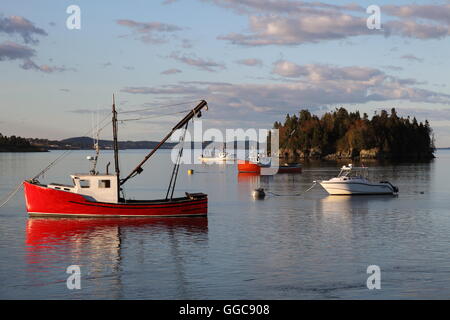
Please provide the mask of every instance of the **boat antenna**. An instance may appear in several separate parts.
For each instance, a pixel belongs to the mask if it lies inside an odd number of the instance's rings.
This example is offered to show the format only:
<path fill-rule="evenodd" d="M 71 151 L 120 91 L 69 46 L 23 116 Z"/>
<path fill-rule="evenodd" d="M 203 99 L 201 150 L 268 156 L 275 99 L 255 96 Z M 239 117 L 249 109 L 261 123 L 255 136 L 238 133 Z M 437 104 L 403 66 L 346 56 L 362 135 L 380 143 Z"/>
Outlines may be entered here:
<path fill-rule="evenodd" d="M 208 108 L 207 102 L 205 100 L 201 100 L 199 104 L 193 109 L 178 123 L 171 130 L 152 151 L 150 151 L 147 155 L 136 167 L 128 176 L 121 180 L 119 185 L 122 185 L 131 178 L 135 176 L 143 171 L 142 167 L 145 162 L 168 140 L 176 130 L 181 129 L 192 119 L 196 116 L 201 118 L 201 111 L 204 107 Z"/>
<path fill-rule="evenodd" d="M 96 170 L 96 168 L 99 156 L 99 150 L 100 152 L 99 145 L 99 133 L 100 131 L 98 123 L 98 112 L 97 114 L 97 126 L 95 129 L 94 119 L 94 115 L 92 115 L 93 135 L 92 139 L 93 143 L 93 147 L 95 151 L 95 155 L 94 157 L 90 156 L 87 157 L 88 160 L 92 161 L 93 166 L 90 172 L 91 175 L 95 175 L 99 173 Z"/>
<path fill-rule="evenodd" d="M 118 197 L 119 199 L 120 197 L 120 184 L 119 186 L 120 176 L 119 160 L 118 151 L 118 144 L 117 137 L 118 131 L 117 116 L 117 112 L 115 106 L 115 97 L 113 93 L 112 115 L 113 138 L 114 159 L 115 163 L 115 171 L 118 183 L 117 189 Z"/>

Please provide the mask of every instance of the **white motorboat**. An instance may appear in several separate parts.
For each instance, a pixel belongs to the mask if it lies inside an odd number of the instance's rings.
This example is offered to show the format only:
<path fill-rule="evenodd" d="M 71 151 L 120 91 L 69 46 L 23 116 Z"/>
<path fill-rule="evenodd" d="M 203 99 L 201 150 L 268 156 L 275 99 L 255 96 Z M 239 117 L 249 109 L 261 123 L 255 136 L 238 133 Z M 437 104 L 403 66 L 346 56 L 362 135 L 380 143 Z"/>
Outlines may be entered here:
<path fill-rule="evenodd" d="M 338 176 L 329 180 L 319 181 L 317 182 L 331 195 L 352 195 L 395 194 L 398 192 L 398 188 L 387 181 L 382 181 L 378 183 L 369 181 L 367 178 L 368 174 L 368 167 L 354 167 L 350 164 L 342 167 Z"/>

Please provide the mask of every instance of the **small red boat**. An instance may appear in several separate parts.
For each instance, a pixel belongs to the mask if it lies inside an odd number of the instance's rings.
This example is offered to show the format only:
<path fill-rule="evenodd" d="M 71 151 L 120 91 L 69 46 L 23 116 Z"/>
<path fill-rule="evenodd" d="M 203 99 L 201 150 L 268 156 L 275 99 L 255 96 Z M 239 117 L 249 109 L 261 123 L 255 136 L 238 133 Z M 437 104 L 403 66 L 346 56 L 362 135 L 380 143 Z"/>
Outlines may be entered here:
<path fill-rule="evenodd" d="M 257 162 L 246 160 L 238 160 L 238 172 L 241 173 L 249 173 L 260 174 L 261 172 L 261 168 L 268 167 L 270 166 L 268 165 L 264 165 L 259 162 Z M 302 172 L 302 168 L 300 164 L 296 163 L 294 164 L 283 164 L 278 167 L 278 169 L 277 173 L 295 173 L 297 174 Z"/>
<path fill-rule="evenodd" d="M 202 193 L 186 193 L 185 197 L 173 198 L 181 156 L 181 149 L 174 167 L 165 199 L 155 200 L 126 200 L 121 194 L 123 184 L 130 179 L 143 171 L 142 166 L 164 143 L 177 129 L 187 129 L 188 122 L 195 116 L 201 117 L 200 110 L 208 104 L 203 100 L 182 119 L 172 130 L 144 159 L 127 177 L 120 179 L 120 174 L 118 156 L 117 127 L 117 113 L 113 101 L 113 141 L 115 164 L 115 174 L 100 174 L 94 170 L 98 155 L 98 143 L 97 147 L 97 155 L 94 159 L 94 167 L 89 174 L 71 174 L 73 185 L 53 184 L 41 184 L 37 179 L 47 168 L 33 178 L 24 182 L 24 190 L 27 212 L 32 216 L 67 216 L 126 217 L 157 217 L 202 216 L 207 215 L 208 203 L 207 195 Z"/>
<path fill-rule="evenodd" d="M 238 160 L 238 172 L 241 173 L 255 173 L 260 174 L 261 170 L 261 165 L 258 163 L 253 162 L 248 160 Z"/>
<path fill-rule="evenodd" d="M 260 174 L 261 172 L 261 168 L 265 168 L 270 167 L 271 159 L 271 158 L 266 156 L 262 154 L 256 153 L 256 150 L 252 150 L 248 160 L 238 160 L 238 172 L 241 173 L 255 173 Z"/>

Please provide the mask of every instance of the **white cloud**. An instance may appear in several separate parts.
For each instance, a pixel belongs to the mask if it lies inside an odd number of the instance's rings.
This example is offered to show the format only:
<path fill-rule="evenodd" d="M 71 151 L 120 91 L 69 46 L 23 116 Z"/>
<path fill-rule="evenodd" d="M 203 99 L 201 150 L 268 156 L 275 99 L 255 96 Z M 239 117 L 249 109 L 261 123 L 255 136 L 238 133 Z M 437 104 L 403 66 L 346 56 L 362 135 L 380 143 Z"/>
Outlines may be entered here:
<path fill-rule="evenodd" d="M 219 69 L 226 69 L 225 64 L 215 62 L 209 59 L 206 59 L 200 58 L 193 54 L 191 55 L 187 55 L 185 54 L 181 55 L 177 52 L 173 52 L 169 57 L 173 59 L 188 65 L 196 67 L 202 70 L 211 72 L 215 72 Z"/>
<path fill-rule="evenodd" d="M 262 60 L 255 58 L 250 58 L 246 59 L 243 59 L 235 61 L 238 64 L 249 66 L 256 66 L 261 67 L 263 64 Z"/>
<path fill-rule="evenodd" d="M 183 72 L 179 69 L 173 68 L 172 69 L 168 69 L 161 72 L 161 74 L 165 75 L 169 75 Z"/>
<path fill-rule="evenodd" d="M 385 13 L 382 25 L 383 30 L 369 30 L 366 25 L 367 16 L 364 8 L 356 4 L 340 5 L 334 5 L 321 2 L 254 0 L 237 1 L 233 0 L 211 0 L 215 4 L 232 9 L 240 14 L 248 14 L 249 32 L 243 33 L 231 33 L 219 36 L 218 39 L 229 41 L 234 44 L 249 46 L 276 45 L 295 45 L 340 39 L 345 39 L 358 36 L 389 36 L 393 35 L 401 37 L 423 39 L 440 39 L 450 35 L 450 5 L 432 5 L 386 6 L 382 7 L 382 13 Z"/>
<path fill-rule="evenodd" d="M 35 26 L 32 22 L 20 16 L 12 16 L 4 18 L 0 16 L 0 32 L 2 32 L 11 35 L 15 34 L 19 34 L 23 39 L 25 43 L 37 44 L 39 41 L 33 36 L 38 35 L 43 36 L 47 36 L 47 32 L 44 30 Z"/>
<path fill-rule="evenodd" d="M 28 59 L 35 55 L 35 50 L 26 46 L 9 41 L 7 41 L 0 44 L 0 61 L 5 60 Z"/>
<path fill-rule="evenodd" d="M 27 70 L 31 70 L 40 71 L 46 73 L 62 72 L 69 71 L 76 71 L 76 69 L 72 68 L 68 68 L 64 66 L 58 66 L 40 65 L 36 64 L 35 62 L 30 59 L 26 59 L 21 66 L 22 69 Z"/>
<path fill-rule="evenodd" d="M 120 25 L 132 29 L 134 35 L 137 35 L 139 40 L 143 41 L 144 43 L 159 44 L 167 42 L 168 40 L 165 34 L 171 33 L 182 30 L 182 28 L 172 24 L 168 24 L 160 22 L 140 22 L 132 20 L 126 19 L 121 19 L 116 21 L 118 25 Z"/>
<path fill-rule="evenodd" d="M 170 96 L 181 100 L 206 99 L 213 108 L 216 119 L 242 119 L 247 118 L 252 121 L 263 120 L 272 117 L 278 117 L 282 114 L 296 112 L 302 108 L 317 108 L 325 106 L 333 106 L 341 104 L 362 104 L 370 102 L 399 100 L 404 101 L 444 104 L 450 104 L 450 95 L 419 88 L 414 85 L 420 84 L 414 79 L 402 79 L 389 75 L 378 69 L 354 66 L 342 67 L 330 65 L 299 65 L 286 61 L 279 61 L 275 63 L 273 72 L 284 77 L 289 77 L 290 81 L 264 84 L 246 83 L 237 84 L 214 82 L 186 82 L 168 86 L 144 87 L 132 87 L 124 88 L 123 92 L 138 94 L 148 94 L 154 96 Z"/>
<path fill-rule="evenodd" d="M 407 54 L 400 57 L 400 59 L 402 59 L 414 62 L 423 62 L 424 60 L 424 59 L 416 57 L 415 55 L 411 54 Z"/>

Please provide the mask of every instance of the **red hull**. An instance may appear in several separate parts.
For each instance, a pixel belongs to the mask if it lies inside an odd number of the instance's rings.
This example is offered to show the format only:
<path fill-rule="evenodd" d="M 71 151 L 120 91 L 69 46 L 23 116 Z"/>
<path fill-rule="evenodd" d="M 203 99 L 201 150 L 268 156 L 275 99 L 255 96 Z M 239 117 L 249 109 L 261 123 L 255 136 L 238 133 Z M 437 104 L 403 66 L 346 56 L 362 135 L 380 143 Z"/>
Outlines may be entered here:
<path fill-rule="evenodd" d="M 79 194 L 49 188 L 45 186 L 35 184 L 25 181 L 24 184 L 24 189 L 27 211 L 31 215 L 81 216 L 114 217 L 150 217 L 148 216 L 161 217 L 194 216 L 203 216 L 207 215 L 207 211 L 208 201 L 207 196 L 191 199 L 192 198 L 175 198 L 171 200 L 131 201 L 126 203 L 110 203 L 91 201 Z"/>
<path fill-rule="evenodd" d="M 238 172 L 241 173 L 249 173 L 260 174 L 261 172 L 261 167 L 266 167 L 260 164 L 245 160 L 238 160 Z M 283 165 L 279 166 L 277 173 L 301 173 L 303 168 L 299 165 L 291 164 L 293 165 Z"/>
<path fill-rule="evenodd" d="M 259 164 L 249 161 L 245 160 L 238 160 L 238 172 L 241 173 L 255 173 L 260 174 L 261 170 L 261 166 Z"/>

